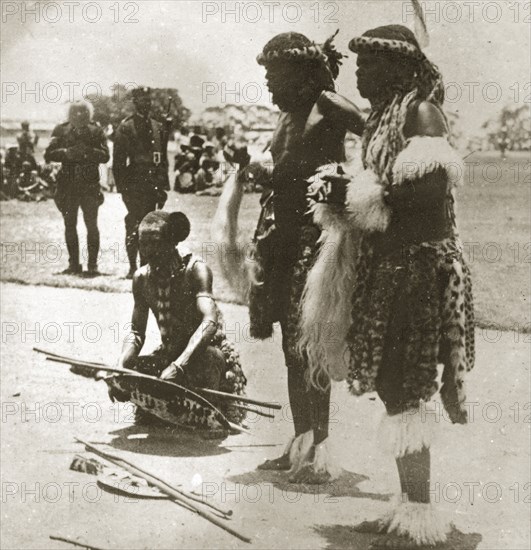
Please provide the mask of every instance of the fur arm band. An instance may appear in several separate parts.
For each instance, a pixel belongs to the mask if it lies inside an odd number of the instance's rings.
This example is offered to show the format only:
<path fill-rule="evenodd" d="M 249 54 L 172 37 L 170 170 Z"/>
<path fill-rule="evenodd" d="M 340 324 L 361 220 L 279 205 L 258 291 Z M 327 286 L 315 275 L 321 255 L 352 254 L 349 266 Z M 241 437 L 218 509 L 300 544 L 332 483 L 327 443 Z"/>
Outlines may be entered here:
<path fill-rule="evenodd" d="M 451 146 L 445 137 L 437 137 L 417 136 L 410 139 L 408 144 L 397 157 L 393 169 L 393 185 L 400 185 L 407 181 L 422 179 L 427 175 L 439 170 L 444 170 L 449 183 L 453 188 L 461 182 L 463 173 L 463 163 L 457 152 Z"/>
<path fill-rule="evenodd" d="M 387 228 L 389 223 L 391 211 L 389 207 L 384 200 L 384 189 L 377 176 L 372 170 L 363 170 L 359 174 L 354 176 L 347 189 L 347 210 L 352 223 L 360 230 L 372 232 L 377 231 L 384 232 Z"/>

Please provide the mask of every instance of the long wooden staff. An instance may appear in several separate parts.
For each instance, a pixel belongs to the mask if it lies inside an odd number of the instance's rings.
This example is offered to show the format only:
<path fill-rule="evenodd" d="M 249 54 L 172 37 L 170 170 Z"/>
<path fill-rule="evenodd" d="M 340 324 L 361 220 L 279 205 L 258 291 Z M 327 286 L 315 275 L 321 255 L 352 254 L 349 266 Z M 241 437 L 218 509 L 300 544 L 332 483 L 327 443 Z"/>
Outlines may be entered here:
<path fill-rule="evenodd" d="M 100 363 L 89 362 L 56 354 L 34 347 L 33 350 L 46 355 L 48 360 L 96 370 L 97 369 L 102 371 L 120 374 L 130 374 L 160 381 L 160 378 L 152 376 L 129 369 L 121 369 L 113 367 Z M 205 388 L 197 388 L 191 387 L 190 390 L 214 395 L 223 399 L 233 401 L 238 401 L 276 410 L 282 410 L 282 405 L 275 403 L 271 403 L 258 400 L 247 397 Z"/>
<path fill-rule="evenodd" d="M 220 397 L 227 400 L 239 401 L 243 403 L 246 403 L 264 407 L 276 410 L 281 410 L 283 406 L 277 403 L 272 403 L 260 401 L 255 399 L 244 396 L 234 394 L 230 394 L 216 390 L 209 389 L 205 388 L 196 388 L 192 387 L 191 389 L 198 393 L 203 393 L 211 395 Z"/>
<path fill-rule="evenodd" d="M 197 507 L 192 499 L 178 491 L 177 489 L 158 477 L 142 469 L 130 462 L 120 457 L 104 451 L 93 445 L 81 439 L 76 437 L 75 440 L 84 445 L 87 449 L 104 458 L 110 462 L 144 479 L 150 484 L 156 487 L 179 503 L 183 504 L 190 510 L 236 537 L 245 542 L 250 543 L 251 539 L 225 524 L 217 517 L 212 514 Z"/>
<path fill-rule="evenodd" d="M 163 382 L 169 385 L 176 386 L 180 389 L 187 389 L 193 393 L 195 391 L 190 388 L 185 388 L 171 382 L 149 375 L 132 370 L 115 368 L 97 364 L 92 364 L 69 358 L 63 358 L 60 356 L 47 356 L 45 359 L 50 361 L 94 370 L 122 374 L 128 374 L 137 377 L 155 380 L 159 382 Z M 254 435 L 251 431 L 239 425 L 225 419 L 228 426 L 233 430 L 250 435 Z M 36 352 L 40 350 L 34 348 Z"/>

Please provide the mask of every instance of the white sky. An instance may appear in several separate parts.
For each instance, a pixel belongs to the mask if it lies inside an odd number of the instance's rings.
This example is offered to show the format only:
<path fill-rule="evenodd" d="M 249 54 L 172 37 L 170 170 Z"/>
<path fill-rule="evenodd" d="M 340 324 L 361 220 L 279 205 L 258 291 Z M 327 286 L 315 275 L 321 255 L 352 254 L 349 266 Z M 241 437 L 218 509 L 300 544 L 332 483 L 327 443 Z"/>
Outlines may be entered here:
<path fill-rule="evenodd" d="M 350 38 L 376 26 L 392 23 L 414 25 L 408 13 L 409 0 L 374 0 L 246 2 L 206 2 L 195 0 L 80 1 L 76 2 L 54 1 L 28 2 L 1 0 L 2 12 L 1 60 L 2 80 L 2 118 L 54 119 L 61 116 L 72 89 L 78 97 L 82 89 L 94 93 L 96 83 L 105 94 L 114 82 L 178 88 L 186 106 L 197 112 L 207 106 L 225 103 L 270 102 L 264 84 L 264 71 L 254 60 L 266 41 L 279 32 L 290 30 L 306 33 L 313 40 L 322 42 L 338 28 L 337 47 L 346 54 Z M 531 101 L 530 66 L 530 31 L 531 7 L 528 1 L 461 1 L 432 0 L 421 3 L 426 10 L 431 42 L 425 53 L 441 68 L 447 84 L 454 83 L 447 91 L 453 100 L 459 93 L 462 99 L 447 102 L 447 110 L 459 112 L 465 133 L 475 134 L 482 123 L 505 105 Z M 339 92 L 365 107 L 355 88 L 355 55 L 351 53 L 344 63 L 338 83 Z M 233 90 L 239 87 L 242 92 L 239 97 L 222 94 L 223 90 Z M 230 10 L 238 12 L 239 22 Z M 127 17 L 138 22 L 123 22 Z M 35 7 L 39 15 L 30 12 Z M 37 99 L 31 90 L 37 90 Z"/>

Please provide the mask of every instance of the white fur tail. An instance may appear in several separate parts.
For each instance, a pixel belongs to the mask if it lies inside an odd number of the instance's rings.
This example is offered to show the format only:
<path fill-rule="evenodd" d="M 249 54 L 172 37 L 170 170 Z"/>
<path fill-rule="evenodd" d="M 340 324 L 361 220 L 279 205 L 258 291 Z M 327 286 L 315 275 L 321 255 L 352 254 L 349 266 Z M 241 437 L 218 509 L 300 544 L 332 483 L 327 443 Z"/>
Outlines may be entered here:
<path fill-rule="evenodd" d="M 340 381 L 345 379 L 348 369 L 348 357 L 347 334 L 351 324 L 351 298 L 353 290 L 356 261 L 358 250 L 358 231 L 350 225 L 345 213 L 328 204 L 317 204 L 314 211 L 314 221 L 323 229 L 318 256 L 307 278 L 301 304 L 299 351 L 307 353 L 311 383 L 317 387 L 321 387 L 324 381 L 334 380 Z"/>
<path fill-rule="evenodd" d="M 241 301 L 246 301 L 249 289 L 249 285 L 245 263 L 248 247 L 237 241 L 238 233 L 238 217 L 244 191 L 244 187 L 239 178 L 238 173 L 234 172 L 226 180 L 211 227 L 211 235 L 216 247 L 216 257 L 222 273 L 224 277 L 230 285 L 238 294 Z"/>

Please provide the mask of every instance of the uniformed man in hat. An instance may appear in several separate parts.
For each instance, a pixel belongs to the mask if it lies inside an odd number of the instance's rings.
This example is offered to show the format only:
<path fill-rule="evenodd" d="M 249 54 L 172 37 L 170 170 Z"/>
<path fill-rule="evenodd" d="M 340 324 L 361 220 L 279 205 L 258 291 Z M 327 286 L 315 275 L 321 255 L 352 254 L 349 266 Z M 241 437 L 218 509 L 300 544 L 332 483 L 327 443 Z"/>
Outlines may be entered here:
<path fill-rule="evenodd" d="M 164 206 L 167 196 L 166 192 L 169 188 L 167 151 L 168 127 L 150 117 L 151 103 L 151 90 L 145 86 L 132 91 L 135 113 L 123 120 L 116 132 L 114 146 L 113 172 L 117 189 L 121 194 L 128 212 L 125 218 L 126 234 L 126 247 L 130 268 L 127 278 L 132 278 L 137 268 L 138 242 L 138 228 L 141 221 L 148 213 Z M 141 257 L 141 264 L 145 263 Z"/>
<path fill-rule="evenodd" d="M 33 133 L 30 129 L 30 124 L 27 120 L 21 123 L 21 127 L 22 131 L 17 135 L 17 142 L 18 140 L 20 154 L 23 156 L 33 156 L 35 151 L 34 149 L 38 142 L 39 136 Z"/>
<path fill-rule="evenodd" d="M 92 120 L 93 108 L 91 104 L 81 101 L 72 104 L 69 109 L 68 121 L 55 127 L 49 144 L 44 155 L 45 163 L 56 162 L 62 165 L 57 175 L 57 186 L 54 198 L 56 204 L 64 219 L 65 229 L 65 236 L 69 257 L 69 266 L 62 274 L 77 275 L 82 274 L 82 267 L 80 263 L 79 244 L 77 229 L 78 212 L 81 208 L 87 231 L 88 263 L 87 275 L 91 277 L 99 275 L 97 264 L 100 246 L 100 236 L 97 222 L 98 210 L 104 200 L 100 185 L 99 165 L 109 162 L 109 152 L 106 139 L 102 128 Z"/>

